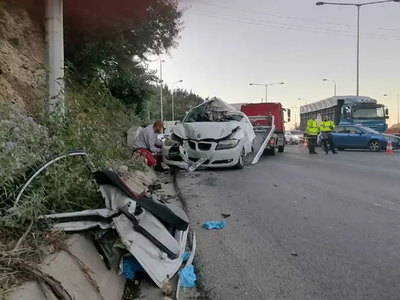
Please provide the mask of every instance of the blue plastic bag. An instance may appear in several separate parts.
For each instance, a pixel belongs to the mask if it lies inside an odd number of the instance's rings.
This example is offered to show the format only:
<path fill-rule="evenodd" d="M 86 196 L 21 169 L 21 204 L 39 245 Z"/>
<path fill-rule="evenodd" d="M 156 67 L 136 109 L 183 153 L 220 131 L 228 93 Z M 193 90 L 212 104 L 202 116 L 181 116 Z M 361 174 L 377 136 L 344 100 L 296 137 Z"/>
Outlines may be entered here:
<path fill-rule="evenodd" d="M 203 228 L 211 230 L 212 229 L 221 229 L 225 228 L 225 221 L 220 221 L 222 222 L 216 221 L 208 221 L 203 224 Z"/>
<path fill-rule="evenodd" d="M 194 274 L 194 269 L 193 265 L 189 265 L 182 269 L 181 274 L 180 272 L 181 286 L 186 288 L 190 288 L 195 286 L 195 282 L 197 279 L 195 272 Z"/>
<path fill-rule="evenodd" d="M 183 258 L 183 262 L 185 262 L 189 259 L 191 252 L 189 251 L 190 252 L 185 252 L 182 257 Z"/>
<path fill-rule="evenodd" d="M 127 279 L 134 280 L 136 272 L 140 271 L 144 271 L 143 267 L 142 267 L 136 259 L 135 257 L 131 256 L 123 259 L 123 273 Z"/>

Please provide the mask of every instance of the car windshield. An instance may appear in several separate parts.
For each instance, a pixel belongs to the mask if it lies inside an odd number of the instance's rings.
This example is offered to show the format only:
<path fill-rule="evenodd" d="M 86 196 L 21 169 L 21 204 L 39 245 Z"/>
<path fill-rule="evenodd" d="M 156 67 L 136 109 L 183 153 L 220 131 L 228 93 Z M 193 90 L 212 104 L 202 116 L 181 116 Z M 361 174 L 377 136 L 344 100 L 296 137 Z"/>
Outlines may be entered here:
<path fill-rule="evenodd" d="M 378 134 L 380 133 L 370 128 L 362 126 L 358 127 L 365 132 L 374 134 Z"/>
<path fill-rule="evenodd" d="M 373 108 L 356 108 L 353 112 L 353 118 L 356 119 L 371 119 L 384 118 L 384 111 L 383 107 L 375 107 Z"/>
<path fill-rule="evenodd" d="M 243 116 L 240 112 L 235 110 L 227 104 L 221 101 L 214 101 L 205 103 L 197 107 L 192 109 L 186 116 L 183 121 L 184 123 L 203 122 L 223 122 L 238 121 L 242 120 Z"/>

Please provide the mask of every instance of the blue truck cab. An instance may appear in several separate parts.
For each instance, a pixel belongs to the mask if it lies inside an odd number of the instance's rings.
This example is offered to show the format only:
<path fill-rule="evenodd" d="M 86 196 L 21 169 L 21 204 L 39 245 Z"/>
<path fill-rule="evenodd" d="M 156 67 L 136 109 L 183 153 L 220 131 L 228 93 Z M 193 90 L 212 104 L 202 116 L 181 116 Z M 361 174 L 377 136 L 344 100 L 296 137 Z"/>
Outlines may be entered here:
<path fill-rule="evenodd" d="M 317 118 L 318 124 L 326 114 L 336 125 L 359 125 L 370 128 L 382 133 L 386 131 L 387 127 L 387 123 L 386 121 L 389 117 L 389 112 L 387 107 L 382 104 L 378 104 L 377 100 L 364 96 L 335 96 L 305 105 L 300 107 L 300 129 L 305 131 L 307 121 L 314 116 Z"/>

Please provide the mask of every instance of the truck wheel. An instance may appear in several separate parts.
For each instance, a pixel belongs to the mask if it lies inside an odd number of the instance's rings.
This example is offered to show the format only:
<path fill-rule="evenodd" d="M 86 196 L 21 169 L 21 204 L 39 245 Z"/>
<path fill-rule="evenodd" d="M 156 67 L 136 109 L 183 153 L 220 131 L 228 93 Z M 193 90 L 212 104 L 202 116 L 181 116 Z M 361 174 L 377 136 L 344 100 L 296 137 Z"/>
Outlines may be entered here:
<path fill-rule="evenodd" d="M 238 163 L 233 167 L 236 169 L 243 169 L 245 166 L 245 158 L 246 154 L 245 153 L 245 149 L 243 148 L 238 159 Z"/>
<path fill-rule="evenodd" d="M 283 153 L 284 152 L 284 148 L 286 147 L 283 146 L 279 146 L 278 148 L 278 152 L 281 153 Z"/>

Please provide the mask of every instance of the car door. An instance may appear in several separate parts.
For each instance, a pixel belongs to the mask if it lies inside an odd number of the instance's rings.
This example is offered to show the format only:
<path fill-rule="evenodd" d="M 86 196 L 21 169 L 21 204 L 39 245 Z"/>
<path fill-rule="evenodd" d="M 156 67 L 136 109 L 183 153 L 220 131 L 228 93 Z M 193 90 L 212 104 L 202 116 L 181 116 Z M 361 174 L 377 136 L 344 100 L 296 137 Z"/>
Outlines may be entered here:
<path fill-rule="evenodd" d="M 346 147 L 360 149 L 364 148 L 368 145 L 368 141 L 369 139 L 367 134 L 366 134 L 360 129 L 354 126 L 346 126 L 345 128 L 347 133 L 347 137 L 345 138 L 348 146 Z"/>
<path fill-rule="evenodd" d="M 344 127 L 342 126 L 336 126 L 333 131 L 332 136 L 333 142 L 336 148 L 345 148 L 347 140 L 346 141 L 347 133 Z"/>

